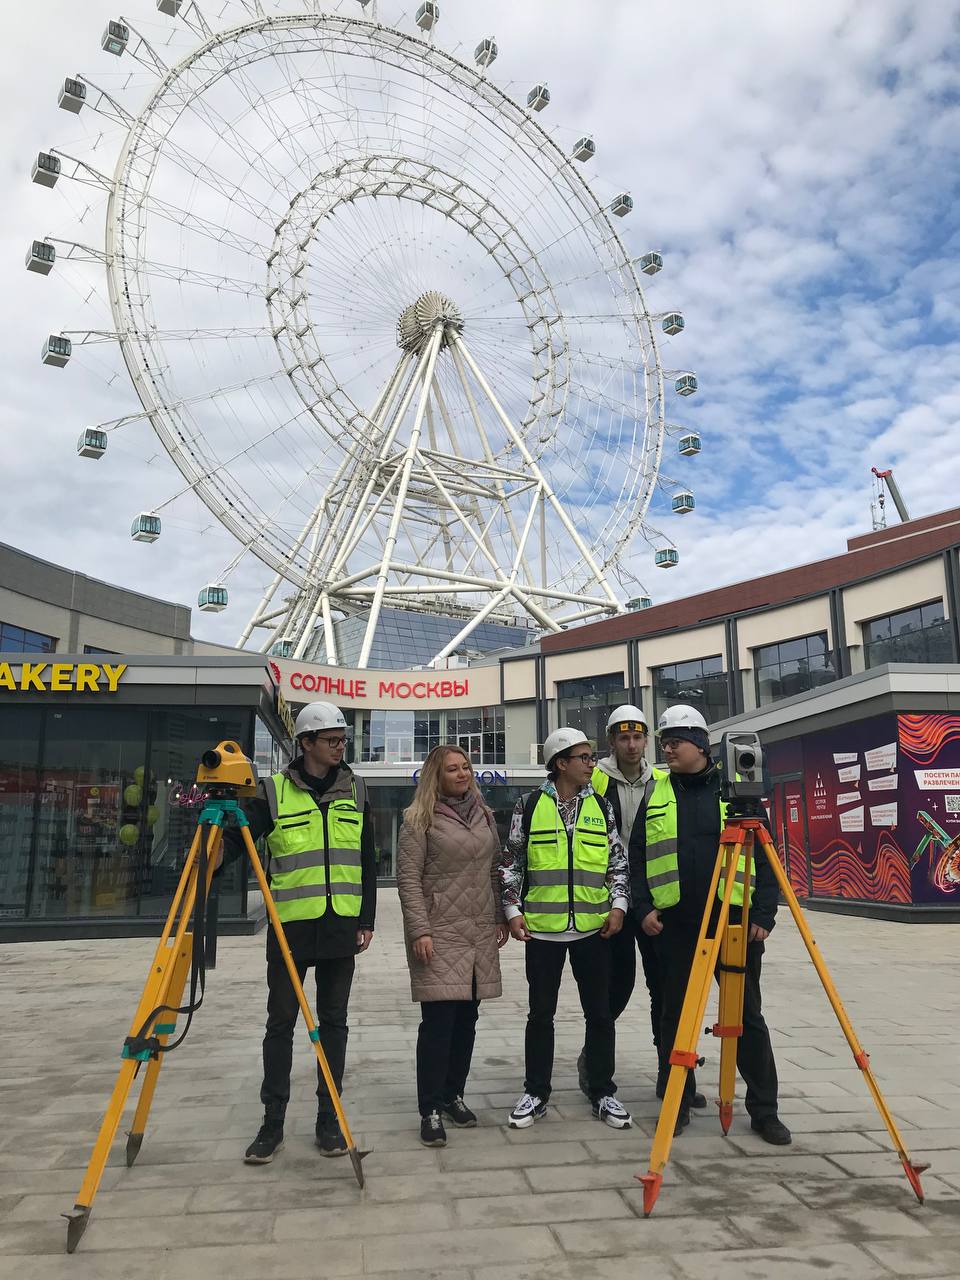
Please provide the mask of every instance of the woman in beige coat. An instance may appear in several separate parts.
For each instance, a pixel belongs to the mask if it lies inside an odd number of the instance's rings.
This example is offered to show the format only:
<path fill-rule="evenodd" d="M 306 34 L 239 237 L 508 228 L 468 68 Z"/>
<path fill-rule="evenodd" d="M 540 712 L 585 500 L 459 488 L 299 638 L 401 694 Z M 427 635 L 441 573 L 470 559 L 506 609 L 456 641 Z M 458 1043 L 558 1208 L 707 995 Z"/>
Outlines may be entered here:
<path fill-rule="evenodd" d="M 501 846 L 492 814 L 481 798 L 469 758 L 458 746 L 442 745 L 432 749 L 422 767 L 414 800 L 405 813 L 397 851 L 397 883 L 403 914 L 412 998 L 421 1002 L 422 1013 L 416 1054 L 418 1102 L 421 1116 L 421 1141 L 428 1146 L 445 1146 L 444 1116 L 459 1128 L 476 1127 L 477 1117 L 462 1101 L 473 1050 L 479 1001 L 502 995 L 498 950 L 510 937 L 503 918 L 496 869 Z"/>

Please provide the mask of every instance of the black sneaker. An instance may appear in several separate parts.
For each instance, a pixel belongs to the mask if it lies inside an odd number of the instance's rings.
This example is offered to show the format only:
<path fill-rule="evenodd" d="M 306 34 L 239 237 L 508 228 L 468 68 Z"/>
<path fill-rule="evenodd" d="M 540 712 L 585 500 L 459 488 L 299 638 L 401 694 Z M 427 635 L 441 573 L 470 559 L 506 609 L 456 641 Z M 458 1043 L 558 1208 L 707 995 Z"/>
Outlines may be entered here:
<path fill-rule="evenodd" d="M 466 1128 L 477 1127 L 478 1121 L 476 1114 L 464 1103 L 462 1096 L 457 1096 L 450 1102 L 443 1104 L 441 1111 L 442 1115 L 451 1121 L 456 1128 Z"/>
<path fill-rule="evenodd" d="M 324 1156 L 329 1157 L 343 1156 L 347 1151 L 346 1142 L 335 1116 L 318 1116 L 315 1132 L 317 1145 Z"/>
<path fill-rule="evenodd" d="M 669 1072 L 669 1068 L 668 1071 L 658 1073 L 656 1088 L 656 1097 L 661 1101 L 664 1099 Z M 689 1103 L 692 1108 L 699 1109 L 706 1109 L 707 1101 L 705 1097 L 701 1092 L 695 1091 Z"/>
<path fill-rule="evenodd" d="M 275 1155 L 283 1146 L 283 1128 L 281 1123 L 279 1127 L 273 1122 L 265 1121 L 260 1128 L 256 1137 L 246 1150 L 244 1160 L 247 1164 L 259 1165 L 271 1163 Z"/>
<path fill-rule="evenodd" d="M 792 1144 L 792 1136 L 789 1130 L 779 1119 L 777 1115 L 770 1115 L 757 1119 L 751 1118 L 751 1129 L 759 1134 L 764 1141 L 773 1145 L 784 1146 Z"/>
<path fill-rule="evenodd" d="M 438 1111 L 433 1111 L 422 1117 L 420 1131 L 420 1139 L 422 1144 L 429 1147 L 444 1147 L 446 1143 L 446 1135 L 442 1120 Z"/>

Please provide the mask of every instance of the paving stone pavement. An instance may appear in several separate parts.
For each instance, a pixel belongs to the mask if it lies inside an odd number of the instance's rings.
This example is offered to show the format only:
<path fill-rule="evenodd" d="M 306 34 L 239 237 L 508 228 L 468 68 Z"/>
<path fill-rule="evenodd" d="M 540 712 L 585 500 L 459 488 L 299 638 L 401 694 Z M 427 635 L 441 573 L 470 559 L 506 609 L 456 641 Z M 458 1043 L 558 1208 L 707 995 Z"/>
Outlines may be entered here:
<path fill-rule="evenodd" d="M 960 1053 L 960 926 L 912 926 L 817 914 L 809 918 L 914 1158 L 930 1160 L 924 1207 L 916 1203 L 792 923 L 783 913 L 764 960 L 764 995 L 781 1077 L 781 1114 L 795 1133 L 792 1149 L 771 1148 L 752 1135 L 741 1107 L 725 1140 L 711 1106 L 676 1142 L 655 1213 L 645 1220 L 635 1172 L 645 1172 L 657 1111 L 645 990 L 638 991 L 618 1027 L 618 1081 L 637 1122 L 631 1132 L 616 1132 L 592 1121 L 572 1070 L 583 1028 L 568 969 L 558 1017 L 556 1089 L 547 1118 L 528 1131 L 508 1131 L 505 1116 L 521 1087 L 525 994 L 520 944 L 503 951 L 505 996 L 483 1005 L 468 1100 L 481 1116 L 479 1130 L 451 1133 L 446 1150 L 426 1150 L 418 1144 L 413 1061 L 419 1007 L 410 1003 L 395 891 L 383 890 L 379 928 L 371 952 L 357 960 L 345 1106 L 362 1146 L 373 1146 L 361 1194 L 346 1161 L 322 1159 L 313 1144 L 313 1064 L 305 1034 L 299 1034 L 285 1148 L 271 1166 L 249 1169 L 240 1159 L 259 1122 L 259 1046 L 264 1012 L 264 938 L 222 939 L 206 999 L 185 1044 L 165 1064 L 139 1161 L 126 1170 L 121 1136 L 111 1156 L 88 1229 L 75 1256 L 66 1256 L 64 1212 L 73 1204 L 118 1064 L 118 1054 L 155 945 L 146 939 L 0 946 L 0 1280 L 185 1280 L 222 1274 L 231 1280 L 400 1274 L 428 1280 L 615 1280 L 641 1273 L 645 1280 L 748 1280 L 773 1274 L 798 1280 L 869 1280 L 890 1275 L 955 1280 L 960 1274 L 960 1099 L 955 1086 Z M 716 1086 L 717 1045 L 708 1039 L 701 1082 L 709 1098 Z"/>

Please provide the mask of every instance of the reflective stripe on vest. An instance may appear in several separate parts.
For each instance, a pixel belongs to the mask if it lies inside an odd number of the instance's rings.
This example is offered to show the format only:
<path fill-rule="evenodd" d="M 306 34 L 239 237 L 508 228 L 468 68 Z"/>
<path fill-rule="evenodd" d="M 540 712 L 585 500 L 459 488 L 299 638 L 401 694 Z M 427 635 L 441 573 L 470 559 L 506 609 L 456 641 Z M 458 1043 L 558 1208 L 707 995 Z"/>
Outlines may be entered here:
<path fill-rule="evenodd" d="M 669 773 L 658 773 L 653 790 L 648 800 L 646 812 L 646 872 L 654 908 L 662 909 L 676 905 L 680 900 L 680 883 L 677 838 L 677 802 Z M 746 858 L 741 854 L 735 876 L 735 882 L 731 897 L 731 906 L 742 906 L 746 866 Z M 727 804 L 718 800 L 721 832 L 726 822 Z M 718 885 L 718 896 L 722 899 L 724 895 L 724 878 L 721 873 Z M 752 904 L 754 878 L 751 870 L 750 900 Z"/>
<path fill-rule="evenodd" d="M 277 773 L 265 781 L 269 809 L 276 814 L 274 827 L 267 839 L 271 862 L 271 890 L 281 922 L 318 918 L 326 912 L 328 899 L 337 916 L 359 917 L 362 895 L 361 847 L 363 824 L 362 808 L 358 808 L 356 783 L 351 798 L 318 805 L 311 794 L 300 789 L 284 774 Z"/>
<path fill-rule="evenodd" d="M 555 801 L 548 793 L 542 792 L 533 810 L 527 848 L 527 887 L 523 911 L 528 928 L 535 932 L 563 932 L 572 926 L 579 932 L 592 932 L 602 927 L 610 911 L 610 899 L 606 884 L 609 856 L 606 813 L 594 795 L 585 796 L 578 805 L 572 838 L 568 836 Z"/>

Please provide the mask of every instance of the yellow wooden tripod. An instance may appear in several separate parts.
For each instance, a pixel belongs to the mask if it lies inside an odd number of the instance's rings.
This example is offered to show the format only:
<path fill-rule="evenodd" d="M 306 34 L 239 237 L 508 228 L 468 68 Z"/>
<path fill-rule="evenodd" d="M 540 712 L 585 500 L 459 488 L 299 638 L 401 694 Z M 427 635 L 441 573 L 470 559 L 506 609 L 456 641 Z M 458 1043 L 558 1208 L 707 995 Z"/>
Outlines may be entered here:
<path fill-rule="evenodd" d="M 723 831 L 672 1052 L 668 1081 L 653 1142 L 648 1173 L 635 1175 L 644 1187 L 644 1214 L 649 1217 L 659 1194 L 683 1096 L 687 1072 L 698 1064 L 697 1044 L 715 971 L 719 979 L 719 1021 L 706 1030 L 721 1038 L 719 1105 L 721 1127 L 726 1134 L 731 1124 L 736 1072 L 736 1045 L 742 1030 L 746 959 L 749 927 L 749 895 L 745 895 L 740 924 L 729 923 L 731 899 L 741 854 L 745 860 L 743 884 L 750 884 L 756 840 L 768 860 L 845 1037 L 899 1155 L 907 1177 L 920 1203 L 924 1198 L 919 1176 L 930 1165 L 913 1163 L 884 1100 L 863 1049 L 847 1015 L 768 832 L 758 816 L 730 817 Z M 711 932 L 711 924 L 721 874 L 725 891 Z"/>
<path fill-rule="evenodd" d="M 89 1221 L 93 1202 L 134 1081 L 144 1064 L 146 1068 L 126 1148 L 126 1164 L 131 1167 L 139 1153 L 161 1066 L 180 1013 L 190 1019 L 202 1000 L 203 969 L 201 959 L 203 909 L 217 863 L 224 828 L 231 819 L 238 828 L 277 938 L 360 1188 L 365 1184 L 361 1161 L 368 1152 L 358 1150 L 347 1121 L 270 889 L 238 797 L 254 795 L 256 790 L 253 766 L 236 742 L 225 741 L 203 755 L 196 780 L 207 796 L 130 1030 L 121 1051 L 122 1063 L 73 1211 L 64 1215 L 68 1220 L 67 1251 L 73 1253 Z M 188 972 L 192 974 L 189 1006 L 180 1007 Z M 188 927 L 194 914 L 194 930 Z M 200 998 L 196 995 L 199 974 Z"/>

